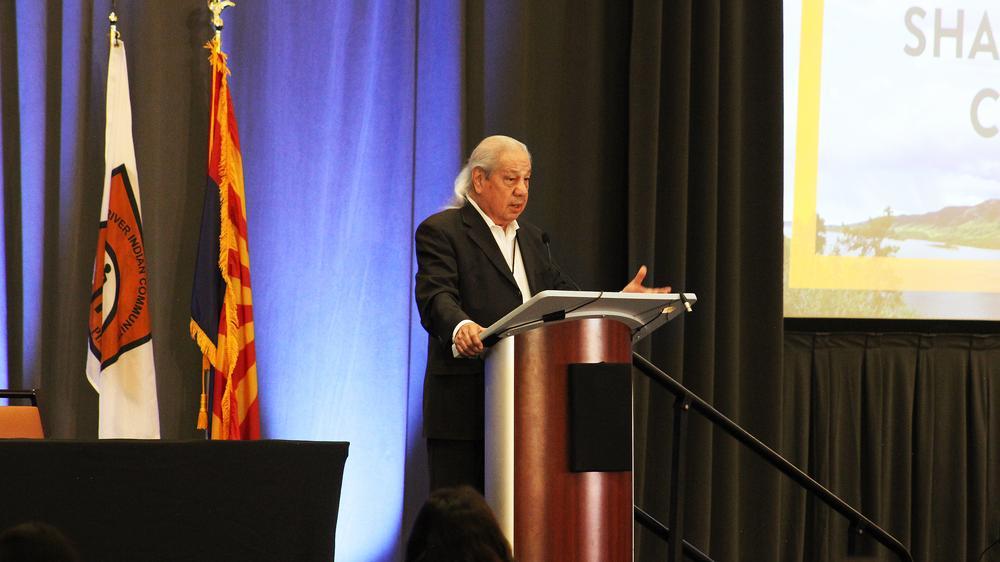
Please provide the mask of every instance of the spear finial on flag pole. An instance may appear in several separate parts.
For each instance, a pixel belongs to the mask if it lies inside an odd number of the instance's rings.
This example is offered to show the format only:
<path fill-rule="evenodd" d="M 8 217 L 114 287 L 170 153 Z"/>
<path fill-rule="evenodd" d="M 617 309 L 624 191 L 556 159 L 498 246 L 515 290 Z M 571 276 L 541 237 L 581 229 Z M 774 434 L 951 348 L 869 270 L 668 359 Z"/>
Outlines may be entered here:
<path fill-rule="evenodd" d="M 110 33 L 109 31 L 110 43 L 112 48 L 117 46 L 120 38 L 120 33 L 117 28 L 117 23 L 118 19 L 116 13 L 114 2 L 108 18 L 110 23 Z"/>
<path fill-rule="evenodd" d="M 221 45 L 221 34 L 223 27 L 223 21 L 221 15 L 223 10 L 227 7 L 234 7 L 235 3 L 229 0 L 208 0 L 208 8 L 213 14 L 212 21 L 212 25 L 215 31 L 215 38 Z"/>

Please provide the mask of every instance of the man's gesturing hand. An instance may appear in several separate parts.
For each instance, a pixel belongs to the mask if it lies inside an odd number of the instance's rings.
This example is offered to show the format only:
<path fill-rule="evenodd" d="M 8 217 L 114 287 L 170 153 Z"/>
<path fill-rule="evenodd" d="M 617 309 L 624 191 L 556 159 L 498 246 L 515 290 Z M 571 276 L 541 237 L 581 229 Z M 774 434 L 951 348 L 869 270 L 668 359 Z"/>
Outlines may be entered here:
<path fill-rule="evenodd" d="M 668 293 L 672 290 L 670 286 L 658 287 L 646 287 L 642 285 L 647 273 L 647 269 L 645 265 L 642 265 L 635 276 L 625 287 L 621 292 L 646 293 Z"/>

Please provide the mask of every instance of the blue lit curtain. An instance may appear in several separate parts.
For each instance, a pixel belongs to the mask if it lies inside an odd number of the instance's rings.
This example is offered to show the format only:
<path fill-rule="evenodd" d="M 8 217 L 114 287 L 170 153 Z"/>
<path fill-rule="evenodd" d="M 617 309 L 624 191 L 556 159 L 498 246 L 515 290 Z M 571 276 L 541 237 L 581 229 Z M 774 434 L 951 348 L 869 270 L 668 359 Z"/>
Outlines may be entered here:
<path fill-rule="evenodd" d="M 458 2 L 408 2 L 300 3 L 245 0 L 225 13 L 224 50 L 230 54 L 231 79 L 244 159 L 263 431 L 268 438 L 350 441 L 339 525 L 338 558 L 346 560 L 391 559 L 404 533 L 404 511 L 412 512 L 425 495 L 419 403 L 426 336 L 412 315 L 412 234 L 415 222 L 446 202 L 461 155 L 461 11 Z M 0 3 L 4 220 L 0 328 L 0 387 L 39 387 L 47 434 L 59 438 L 96 437 L 96 396 L 84 377 L 87 310 L 101 189 L 109 1 L 4 1 Z M 118 0 L 119 26 L 128 54 L 137 159 L 153 300 L 153 327 L 163 438 L 195 438 L 200 359 L 188 334 L 189 301 L 205 171 L 209 85 L 206 41 L 212 36 L 204 1 L 150 2 Z M 405 494 L 407 473 L 419 493 Z"/>

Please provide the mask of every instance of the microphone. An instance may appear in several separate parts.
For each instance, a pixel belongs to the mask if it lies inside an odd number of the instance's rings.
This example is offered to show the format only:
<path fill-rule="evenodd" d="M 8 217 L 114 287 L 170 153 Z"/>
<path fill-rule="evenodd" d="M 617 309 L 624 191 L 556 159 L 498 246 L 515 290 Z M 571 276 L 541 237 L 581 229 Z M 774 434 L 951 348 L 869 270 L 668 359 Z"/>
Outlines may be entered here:
<path fill-rule="evenodd" d="M 542 241 L 545 246 L 547 252 L 549 264 L 563 275 L 568 282 L 574 286 L 575 290 L 579 291 L 581 290 L 578 284 L 566 273 L 562 271 L 554 261 L 552 257 L 550 245 L 550 238 L 547 232 L 543 231 L 542 234 Z"/>
<path fill-rule="evenodd" d="M 678 292 L 679 297 L 685 308 L 688 313 L 692 312 L 692 307 L 690 302 L 687 298 L 683 291 Z"/>

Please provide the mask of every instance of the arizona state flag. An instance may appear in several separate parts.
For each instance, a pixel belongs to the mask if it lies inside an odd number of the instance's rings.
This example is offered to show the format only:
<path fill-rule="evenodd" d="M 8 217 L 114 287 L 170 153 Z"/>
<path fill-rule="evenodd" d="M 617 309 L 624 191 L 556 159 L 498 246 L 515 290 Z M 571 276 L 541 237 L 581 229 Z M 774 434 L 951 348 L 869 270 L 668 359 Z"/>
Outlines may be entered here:
<path fill-rule="evenodd" d="M 91 305 L 89 316 L 89 347 L 86 369 L 88 379 L 99 394 L 99 421 L 98 434 L 100 438 L 159 438 L 159 420 L 151 329 L 148 270 L 143 238 L 139 193 L 133 142 L 128 78 L 124 43 L 120 40 L 110 48 L 108 71 L 106 113 L 105 170 L 98 242 L 93 275 Z"/>
<path fill-rule="evenodd" d="M 210 113 L 208 172 L 192 299 L 191 334 L 201 349 L 206 367 L 210 365 L 213 372 L 211 434 L 213 439 L 259 439 L 260 433 L 257 382 L 244 183 L 237 127 L 227 79 L 229 73 L 225 54 L 221 52 L 217 38 L 205 46 L 211 51 L 209 59 L 212 65 L 212 95 Z"/>

